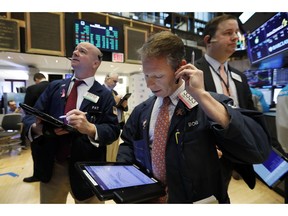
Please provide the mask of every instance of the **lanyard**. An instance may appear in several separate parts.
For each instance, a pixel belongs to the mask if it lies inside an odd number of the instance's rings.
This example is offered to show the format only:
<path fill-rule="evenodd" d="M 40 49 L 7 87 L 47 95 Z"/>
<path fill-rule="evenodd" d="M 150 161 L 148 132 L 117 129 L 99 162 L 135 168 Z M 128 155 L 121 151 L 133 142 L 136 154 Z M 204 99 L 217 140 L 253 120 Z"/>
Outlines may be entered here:
<path fill-rule="evenodd" d="M 214 68 L 214 66 L 213 68 L 209 62 L 208 63 L 210 67 L 211 69 L 212 67 L 213 72 L 216 73 L 220 80 L 220 82 L 224 82 L 222 83 L 224 84 L 227 91 L 230 96 L 232 95 L 230 95 L 229 86 L 230 88 L 229 83 L 229 78 L 230 74 L 228 70 L 228 74 L 225 69 L 225 73 L 227 74 L 227 83 L 224 81 L 220 74 L 220 73 L 217 72 Z"/>

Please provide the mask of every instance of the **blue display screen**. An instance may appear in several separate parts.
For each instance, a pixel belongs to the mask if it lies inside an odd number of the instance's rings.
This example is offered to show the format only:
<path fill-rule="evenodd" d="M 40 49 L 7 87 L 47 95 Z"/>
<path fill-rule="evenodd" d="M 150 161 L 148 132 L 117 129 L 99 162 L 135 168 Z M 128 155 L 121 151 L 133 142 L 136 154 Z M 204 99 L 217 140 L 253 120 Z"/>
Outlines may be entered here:
<path fill-rule="evenodd" d="M 119 46 L 118 35 L 119 33 L 117 28 L 110 26 L 102 25 L 95 23 L 88 22 L 83 20 L 76 20 L 75 23 L 75 45 L 76 45 L 82 42 L 89 42 L 93 44 L 100 49 L 104 51 L 119 51 Z"/>
<path fill-rule="evenodd" d="M 280 53 L 288 49 L 288 12 L 279 12 L 274 16 L 254 31 L 246 36 L 247 40 L 247 50 L 249 58 L 252 64 L 256 63 L 262 60 Z"/>
<path fill-rule="evenodd" d="M 264 163 L 260 164 L 254 164 L 253 167 L 255 171 L 259 176 L 268 186 L 273 187 L 281 178 L 283 176 L 288 172 L 288 164 L 286 160 L 285 160 L 274 151 L 272 150 L 269 156 L 269 157 Z"/>
<path fill-rule="evenodd" d="M 262 69 L 264 70 L 259 69 L 257 70 L 248 70 L 243 73 L 246 75 L 249 86 L 254 87 L 270 86 L 272 85 L 273 77 L 273 71 L 270 69 Z"/>
<path fill-rule="evenodd" d="M 134 186 L 150 184 L 157 183 L 154 179 L 149 177 L 140 171 L 139 169 L 132 165 L 114 166 L 107 165 L 103 166 L 85 166 L 85 168 L 93 179 L 92 183 L 93 182 L 96 182 L 102 189 L 103 190 L 107 190 L 116 189 Z"/>

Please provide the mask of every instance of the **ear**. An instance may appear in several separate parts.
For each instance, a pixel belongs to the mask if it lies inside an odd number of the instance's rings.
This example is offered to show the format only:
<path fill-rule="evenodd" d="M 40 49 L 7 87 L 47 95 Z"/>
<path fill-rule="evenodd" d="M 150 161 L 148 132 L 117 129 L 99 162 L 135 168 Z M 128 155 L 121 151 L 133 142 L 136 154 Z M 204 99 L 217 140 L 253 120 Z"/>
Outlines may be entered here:
<path fill-rule="evenodd" d="M 210 35 L 205 35 L 204 39 L 203 39 L 205 44 L 209 44 L 210 43 L 211 37 Z"/>
<path fill-rule="evenodd" d="M 186 65 L 187 63 L 188 62 L 184 59 L 183 59 L 180 64 L 180 66 Z"/>
<path fill-rule="evenodd" d="M 99 67 L 101 62 L 99 60 L 95 60 L 93 63 L 93 67 L 94 69 L 98 69 L 98 67 Z"/>

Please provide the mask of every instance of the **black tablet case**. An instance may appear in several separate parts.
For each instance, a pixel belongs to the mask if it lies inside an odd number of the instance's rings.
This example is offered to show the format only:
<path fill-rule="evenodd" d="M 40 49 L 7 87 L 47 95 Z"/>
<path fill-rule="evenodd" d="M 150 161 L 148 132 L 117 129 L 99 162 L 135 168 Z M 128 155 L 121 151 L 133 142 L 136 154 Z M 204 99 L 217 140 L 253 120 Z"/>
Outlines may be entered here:
<path fill-rule="evenodd" d="M 121 107 L 121 106 L 124 101 L 129 99 L 132 94 L 133 93 L 128 93 L 122 98 L 121 99 L 116 105 L 117 108 Z"/>
<path fill-rule="evenodd" d="M 30 114 L 34 115 L 44 121 L 58 128 L 62 128 L 66 130 L 71 132 L 75 132 L 76 131 L 72 126 L 61 121 L 39 110 L 26 104 L 20 103 L 19 106 L 26 112 Z"/>

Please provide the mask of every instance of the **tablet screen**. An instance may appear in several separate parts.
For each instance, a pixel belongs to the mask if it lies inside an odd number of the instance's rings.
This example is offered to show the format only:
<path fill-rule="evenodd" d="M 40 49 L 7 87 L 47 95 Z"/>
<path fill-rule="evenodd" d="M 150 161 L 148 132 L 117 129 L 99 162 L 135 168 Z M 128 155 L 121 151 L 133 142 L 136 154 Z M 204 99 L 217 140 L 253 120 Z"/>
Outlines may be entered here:
<path fill-rule="evenodd" d="M 88 166 L 84 166 L 87 172 L 88 172 L 95 182 L 97 184 L 101 187 L 102 190 L 109 190 L 128 187 L 148 184 L 152 184 L 156 182 L 157 181 L 152 178 L 151 178 L 146 175 L 133 165 L 124 165 L 114 166 L 110 165 L 102 166 L 92 166 L 86 165 Z"/>
<path fill-rule="evenodd" d="M 264 163 L 260 164 L 254 164 L 253 166 L 255 171 L 260 178 L 270 187 L 271 187 L 275 186 L 288 171 L 288 163 L 279 153 L 272 149 L 272 150 L 268 158 Z"/>
<path fill-rule="evenodd" d="M 77 162 L 75 165 L 77 169 L 86 183 L 88 183 L 89 188 L 91 189 L 100 200 L 106 200 L 113 199 L 117 203 L 135 203 L 144 202 L 152 199 L 157 198 L 166 194 L 165 187 L 161 182 L 156 179 L 148 172 L 143 168 L 141 168 L 134 164 L 129 163 L 113 162 Z"/>

